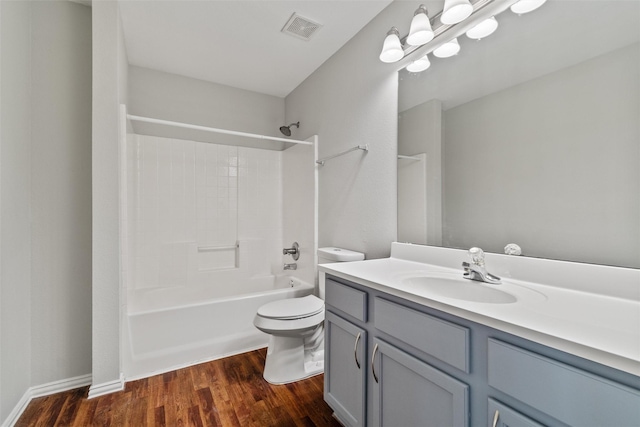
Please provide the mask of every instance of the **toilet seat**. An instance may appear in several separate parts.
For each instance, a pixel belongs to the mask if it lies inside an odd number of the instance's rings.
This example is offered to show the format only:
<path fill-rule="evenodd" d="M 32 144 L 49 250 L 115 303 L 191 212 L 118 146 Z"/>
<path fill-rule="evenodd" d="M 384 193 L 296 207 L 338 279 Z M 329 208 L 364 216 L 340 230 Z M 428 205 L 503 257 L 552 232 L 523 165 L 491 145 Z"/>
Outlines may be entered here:
<path fill-rule="evenodd" d="M 257 315 L 263 318 L 281 320 L 295 320 L 313 316 L 324 311 L 324 301 L 312 295 L 309 295 L 301 298 L 292 298 L 275 301 L 265 304 L 258 309 Z"/>

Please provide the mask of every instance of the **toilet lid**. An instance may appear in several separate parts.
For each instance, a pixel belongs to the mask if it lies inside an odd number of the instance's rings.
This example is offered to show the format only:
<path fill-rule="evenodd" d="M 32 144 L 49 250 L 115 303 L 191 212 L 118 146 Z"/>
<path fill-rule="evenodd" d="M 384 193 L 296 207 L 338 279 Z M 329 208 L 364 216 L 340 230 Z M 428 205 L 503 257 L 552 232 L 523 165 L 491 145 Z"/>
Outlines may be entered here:
<path fill-rule="evenodd" d="M 262 317 L 276 319 L 294 319 L 308 317 L 321 312 L 324 308 L 324 301 L 312 295 L 310 295 L 300 298 L 292 298 L 275 301 L 266 304 L 260 307 L 257 314 Z"/>

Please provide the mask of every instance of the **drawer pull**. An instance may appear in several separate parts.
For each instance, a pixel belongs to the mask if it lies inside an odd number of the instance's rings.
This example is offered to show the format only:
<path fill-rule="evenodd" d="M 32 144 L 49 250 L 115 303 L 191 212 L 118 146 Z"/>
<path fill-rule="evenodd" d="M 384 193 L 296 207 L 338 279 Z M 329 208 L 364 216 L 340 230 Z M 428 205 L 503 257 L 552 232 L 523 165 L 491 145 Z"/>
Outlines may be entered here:
<path fill-rule="evenodd" d="M 375 371 L 375 359 L 378 348 L 378 344 L 376 343 L 374 347 L 372 355 L 372 359 L 371 363 L 372 371 L 373 376 L 376 383 L 379 383 L 379 381 Z"/>
<path fill-rule="evenodd" d="M 361 333 L 359 332 L 357 335 L 354 346 L 354 356 L 356 364 L 359 370 L 361 367 L 360 362 L 359 362 L 357 354 L 358 344 L 361 337 Z"/>
<path fill-rule="evenodd" d="M 497 409 L 494 414 L 493 423 L 492 422 L 492 427 L 497 427 L 497 425 L 499 417 L 499 412 Z"/>

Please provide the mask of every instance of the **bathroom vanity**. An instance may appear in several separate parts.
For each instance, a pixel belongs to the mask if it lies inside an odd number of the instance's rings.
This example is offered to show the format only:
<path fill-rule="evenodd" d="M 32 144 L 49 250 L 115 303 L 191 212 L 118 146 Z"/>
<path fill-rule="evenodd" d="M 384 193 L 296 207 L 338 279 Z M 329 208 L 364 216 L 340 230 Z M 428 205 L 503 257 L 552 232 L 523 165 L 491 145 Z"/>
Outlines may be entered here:
<path fill-rule="evenodd" d="M 636 270 L 487 254 L 487 270 L 504 278 L 501 285 L 491 285 L 463 279 L 461 263 L 466 260 L 466 251 L 393 243 L 391 258 L 320 266 L 320 281 L 325 290 L 325 399 L 341 422 L 348 426 L 536 426 L 541 425 L 606 426 L 640 426 L 640 271 Z"/>

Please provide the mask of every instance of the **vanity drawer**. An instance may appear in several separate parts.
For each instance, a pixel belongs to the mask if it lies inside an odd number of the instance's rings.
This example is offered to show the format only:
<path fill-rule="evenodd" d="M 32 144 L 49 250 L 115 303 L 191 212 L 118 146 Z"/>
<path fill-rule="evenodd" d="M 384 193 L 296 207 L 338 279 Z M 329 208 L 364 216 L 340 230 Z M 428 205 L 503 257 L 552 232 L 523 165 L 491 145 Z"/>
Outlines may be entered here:
<path fill-rule="evenodd" d="M 374 302 L 375 322 L 375 327 L 379 330 L 388 334 L 415 348 L 467 373 L 470 373 L 469 348 L 470 331 L 466 328 L 386 300 L 376 297 Z"/>
<path fill-rule="evenodd" d="M 569 425 L 581 426 L 630 425 L 640 425 L 640 391 L 560 362 L 505 343 L 494 339 L 489 339 L 488 348 L 488 379 L 489 385 L 554 418 Z"/>
<path fill-rule="evenodd" d="M 367 293 L 337 282 L 327 277 L 325 283 L 325 303 L 336 308 L 360 321 L 367 322 Z"/>
<path fill-rule="evenodd" d="M 493 399 L 489 398 L 488 401 L 488 420 L 487 425 L 493 427 L 543 427 L 542 425 Z"/>

